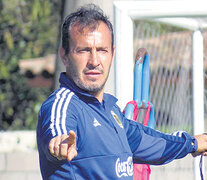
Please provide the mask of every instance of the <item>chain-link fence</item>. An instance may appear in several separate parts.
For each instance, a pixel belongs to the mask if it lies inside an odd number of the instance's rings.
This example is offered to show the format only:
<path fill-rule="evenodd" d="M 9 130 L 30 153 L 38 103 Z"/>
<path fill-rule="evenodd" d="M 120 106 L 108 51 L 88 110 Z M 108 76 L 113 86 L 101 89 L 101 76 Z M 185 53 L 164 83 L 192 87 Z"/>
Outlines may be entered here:
<path fill-rule="evenodd" d="M 162 23 L 150 21 L 140 21 L 138 20 L 134 22 L 134 52 L 136 53 L 137 49 L 144 46 L 148 51 L 150 58 L 151 77 L 150 86 L 150 101 L 155 105 L 155 111 L 156 129 L 166 132 L 171 132 L 175 130 L 185 130 L 192 133 L 193 129 L 192 90 L 192 31 L 174 26 L 169 25 Z M 207 118 L 207 100 L 207 69 L 205 72 L 205 118 Z M 207 64 L 207 53 L 205 50 L 205 67 Z M 205 39 L 205 47 L 207 47 L 207 40 Z M 206 37 L 207 33 L 204 33 L 204 37 Z"/>

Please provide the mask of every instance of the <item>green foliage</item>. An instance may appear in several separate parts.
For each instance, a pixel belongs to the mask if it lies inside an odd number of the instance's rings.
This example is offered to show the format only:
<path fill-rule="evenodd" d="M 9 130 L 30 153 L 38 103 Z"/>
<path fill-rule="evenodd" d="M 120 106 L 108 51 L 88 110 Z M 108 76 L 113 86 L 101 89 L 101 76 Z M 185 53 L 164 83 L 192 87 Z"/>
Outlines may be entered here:
<path fill-rule="evenodd" d="M 0 0 L 0 74 L 0 130 L 11 129 L 34 129 L 36 126 L 39 108 L 44 99 L 48 96 L 52 89 L 33 88 L 29 87 L 26 78 L 20 71 L 18 65 L 18 61 L 21 59 L 34 58 L 56 53 L 58 30 L 60 15 L 61 1 L 57 0 L 50 1 L 48 0 Z"/>

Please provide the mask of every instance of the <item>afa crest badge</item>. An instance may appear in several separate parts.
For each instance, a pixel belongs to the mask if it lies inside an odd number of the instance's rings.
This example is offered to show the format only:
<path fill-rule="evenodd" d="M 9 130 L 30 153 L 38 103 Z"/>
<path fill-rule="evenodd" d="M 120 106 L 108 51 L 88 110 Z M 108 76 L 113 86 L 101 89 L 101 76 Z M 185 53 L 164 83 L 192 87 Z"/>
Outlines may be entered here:
<path fill-rule="evenodd" d="M 117 116 L 112 110 L 111 113 L 113 117 L 117 123 L 122 129 L 123 127 L 123 125 L 118 116 Z"/>

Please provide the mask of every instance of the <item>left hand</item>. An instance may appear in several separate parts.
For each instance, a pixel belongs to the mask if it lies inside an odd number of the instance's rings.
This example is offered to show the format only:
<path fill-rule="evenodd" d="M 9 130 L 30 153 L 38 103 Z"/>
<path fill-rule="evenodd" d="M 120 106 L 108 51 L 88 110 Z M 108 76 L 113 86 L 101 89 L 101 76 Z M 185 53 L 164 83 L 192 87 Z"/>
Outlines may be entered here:
<path fill-rule="evenodd" d="M 195 157 L 202 154 L 202 155 L 207 156 L 207 134 L 199 134 L 201 135 L 196 135 L 195 137 L 197 141 L 198 145 L 198 148 L 196 152 L 195 152 L 191 154 Z"/>

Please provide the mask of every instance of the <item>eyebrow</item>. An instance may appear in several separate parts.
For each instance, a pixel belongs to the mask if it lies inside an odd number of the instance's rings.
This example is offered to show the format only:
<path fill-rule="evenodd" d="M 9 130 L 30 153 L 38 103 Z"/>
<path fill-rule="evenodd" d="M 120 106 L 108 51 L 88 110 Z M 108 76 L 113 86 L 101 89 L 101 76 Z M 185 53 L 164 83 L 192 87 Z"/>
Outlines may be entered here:
<path fill-rule="evenodd" d="M 86 46 L 81 46 L 80 48 L 80 46 L 76 48 L 77 50 L 84 49 L 92 49 L 92 47 Z M 100 46 L 96 47 L 96 49 L 109 49 L 109 47 L 103 46 Z"/>

